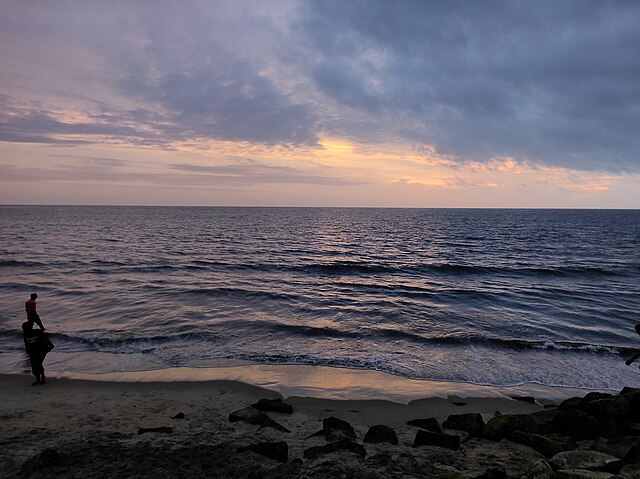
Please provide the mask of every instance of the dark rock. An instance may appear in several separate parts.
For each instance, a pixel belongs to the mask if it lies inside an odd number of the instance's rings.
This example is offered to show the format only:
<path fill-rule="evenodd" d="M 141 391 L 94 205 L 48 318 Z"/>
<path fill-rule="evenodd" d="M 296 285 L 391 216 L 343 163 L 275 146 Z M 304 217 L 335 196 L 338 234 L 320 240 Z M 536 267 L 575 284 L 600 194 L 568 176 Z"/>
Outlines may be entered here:
<path fill-rule="evenodd" d="M 436 446 L 456 450 L 460 448 L 460 437 L 456 435 L 452 435 L 443 433 L 436 433 L 423 430 L 418 430 L 413 443 L 413 447 L 426 446 Z"/>
<path fill-rule="evenodd" d="M 229 418 L 230 423 L 239 421 L 246 422 L 253 425 L 259 425 L 262 427 L 269 427 L 284 432 L 290 432 L 290 430 L 281 425 L 272 419 L 265 413 L 258 411 L 251 407 L 247 407 L 230 413 Z"/>
<path fill-rule="evenodd" d="M 516 431 L 521 431 L 527 433 L 539 434 L 542 432 L 539 423 L 528 415 L 524 414 L 506 414 L 496 416 L 489 421 L 483 428 L 483 436 L 491 440 L 498 441 Z"/>
<path fill-rule="evenodd" d="M 356 435 L 355 431 L 351 425 L 347 422 L 338 418 L 332 416 L 323 420 L 323 430 L 326 436 L 345 436 L 349 438 L 355 439 Z"/>
<path fill-rule="evenodd" d="M 416 426 L 429 431 L 438 433 L 442 432 L 441 428 L 436 418 L 429 418 L 425 419 L 414 419 L 407 422 L 408 425 Z"/>
<path fill-rule="evenodd" d="M 178 413 L 171 418 L 173 419 L 181 419 L 185 418 L 185 414 L 182 412 L 180 412 Z"/>
<path fill-rule="evenodd" d="M 587 404 L 584 409 L 587 413 L 595 417 L 599 418 L 615 416 L 623 416 L 630 413 L 629 408 L 630 403 L 633 396 L 632 394 L 627 394 L 625 395 L 615 396 L 607 398 L 594 400 Z"/>
<path fill-rule="evenodd" d="M 529 396 L 510 396 L 510 398 L 516 400 L 532 404 L 536 404 L 536 400 L 535 397 Z"/>
<path fill-rule="evenodd" d="M 474 477 L 473 479 L 507 479 L 507 474 L 505 470 L 501 468 L 491 468 L 484 472 Z"/>
<path fill-rule="evenodd" d="M 564 410 L 559 410 L 551 422 L 552 426 L 560 433 L 574 438 L 578 440 L 594 438 L 598 436 L 598 423 L 597 419 L 578 409 L 568 409 Z"/>
<path fill-rule="evenodd" d="M 623 458 L 625 464 L 636 464 L 640 465 L 640 439 L 637 439 Z"/>
<path fill-rule="evenodd" d="M 468 432 L 472 435 L 477 436 L 481 435 L 485 424 L 481 415 L 477 413 L 466 413 L 468 414 L 450 415 L 443 423 L 443 427 L 453 429 L 460 430 Z"/>
<path fill-rule="evenodd" d="M 607 472 L 599 471 L 593 471 L 577 469 L 558 470 L 555 478 L 560 479 L 615 479 L 619 477 Z"/>
<path fill-rule="evenodd" d="M 316 458 L 329 453 L 340 451 L 345 451 L 354 452 L 358 457 L 363 458 L 366 456 L 366 451 L 364 447 L 351 439 L 346 438 L 339 441 L 330 443 L 322 446 L 316 446 L 306 449 L 303 454 L 303 457 L 307 459 L 316 459 Z"/>
<path fill-rule="evenodd" d="M 596 451 L 590 451 L 577 450 L 573 451 L 568 451 L 560 453 L 551 458 L 549 462 L 552 467 L 557 470 L 564 469 L 580 469 L 594 471 L 605 471 L 613 474 L 617 474 L 623 465 L 623 461 L 616 457 Z"/>
<path fill-rule="evenodd" d="M 546 457 L 551 458 L 559 453 L 567 450 L 575 445 L 569 440 L 571 439 L 556 435 L 548 436 L 544 436 L 539 434 L 527 433 L 518 430 L 511 433 L 508 437 L 508 439 L 519 444 L 522 444 L 530 447 Z"/>
<path fill-rule="evenodd" d="M 362 442 L 369 443 L 388 443 L 393 445 L 397 445 L 398 443 L 397 435 L 393 429 L 385 425 L 375 425 L 370 427 L 365 436 Z"/>
<path fill-rule="evenodd" d="M 621 469 L 619 473 L 622 477 L 632 479 L 636 479 L 640 478 L 640 465 L 636 464 L 627 464 Z"/>
<path fill-rule="evenodd" d="M 467 404 L 466 402 L 456 401 L 452 401 L 451 404 L 461 407 L 466 405 Z"/>
<path fill-rule="evenodd" d="M 37 471 L 48 468 L 60 462 L 61 458 L 57 451 L 53 449 L 47 448 L 43 450 L 43 451 L 28 459 L 22 464 L 20 471 L 21 475 L 28 476 Z"/>
<path fill-rule="evenodd" d="M 138 431 L 138 435 L 151 432 L 170 434 L 172 433 L 172 428 L 170 427 L 163 426 L 161 427 L 139 428 Z"/>
<path fill-rule="evenodd" d="M 260 399 L 257 403 L 252 405 L 255 409 L 263 411 L 268 411 L 281 413 L 286 414 L 293 414 L 293 407 L 286 403 L 282 402 L 281 398 L 277 398 L 275 399 Z"/>
<path fill-rule="evenodd" d="M 582 398 L 578 406 L 579 408 L 584 410 L 591 402 L 612 397 L 612 394 L 599 392 L 590 392 Z"/>
<path fill-rule="evenodd" d="M 638 442 L 638 436 L 630 436 L 626 437 L 616 438 L 605 440 L 601 440 L 594 443 L 590 449 L 608 454 L 612 456 L 619 457 L 625 459 L 632 449 L 635 443 Z"/>
<path fill-rule="evenodd" d="M 572 397 L 562 401 L 558 407 L 563 410 L 570 409 L 578 408 L 580 405 L 582 401 L 582 397 Z"/>
<path fill-rule="evenodd" d="M 623 395 L 631 393 L 636 393 L 640 392 L 640 388 L 626 387 L 624 387 L 620 392 L 620 393 L 618 394 Z"/>
<path fill-rule="evenodd" d="M 279 442 L 264 442 L 248 445 L 237 449 L 238 452 L 251 451 L 271 459 L 281 462 L 287 462 L 288 458 L 288 444 L 284 440 Z"/>
<path fill-rule="evenodd" d="M 555 479 L 555 473 L 547 461 L 542 459 L 535 463 L 529 471 L 527 475 L 528 479 Z"/>

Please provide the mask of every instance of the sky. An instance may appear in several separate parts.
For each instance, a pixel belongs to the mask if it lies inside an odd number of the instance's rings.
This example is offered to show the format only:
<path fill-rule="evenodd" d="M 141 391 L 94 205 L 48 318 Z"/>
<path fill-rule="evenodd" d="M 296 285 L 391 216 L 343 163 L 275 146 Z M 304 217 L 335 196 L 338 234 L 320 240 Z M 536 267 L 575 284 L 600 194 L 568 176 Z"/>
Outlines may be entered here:
<path fill-rule="evenodd" d="M 463 1 L 390 0 L 218 1 L 0 1 L 0 204 L 85 204 L 308 206 L 640 208 L 640 2 L 619 0 Z"/>

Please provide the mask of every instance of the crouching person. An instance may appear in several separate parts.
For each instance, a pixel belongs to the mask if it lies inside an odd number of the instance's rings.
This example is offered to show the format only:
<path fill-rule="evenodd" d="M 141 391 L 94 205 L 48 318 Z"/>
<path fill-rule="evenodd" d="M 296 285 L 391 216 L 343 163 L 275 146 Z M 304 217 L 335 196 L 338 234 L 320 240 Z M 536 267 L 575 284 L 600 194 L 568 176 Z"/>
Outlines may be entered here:
<path fill-rule="evenodd" d="M 23 336 L 26 349 L 29 356 L 32 372 L 36 379 L 33 385 L 45 383 L 45 372 L 43 362 L 47 354 L 52 350 L 54 346 L 43 331 L 39 329 L 33 329 L 33 323 L 29 321 L 22 323 Z"/>

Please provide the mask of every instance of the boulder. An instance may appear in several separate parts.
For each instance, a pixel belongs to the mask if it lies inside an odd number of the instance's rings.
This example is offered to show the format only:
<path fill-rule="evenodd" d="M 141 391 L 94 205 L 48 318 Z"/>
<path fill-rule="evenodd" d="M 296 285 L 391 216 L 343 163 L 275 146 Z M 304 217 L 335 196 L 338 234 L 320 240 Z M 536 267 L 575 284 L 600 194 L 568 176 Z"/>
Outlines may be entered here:
<path fill-rule="evenodd" d="M 567 409 L 563 410 L 558 410 L 556 415 L 551 421 L 552 426 L 560 433 L 578 440 L 594 438 L 598 436 L 598 423 L 597 419 L 578 409 Z"/>
<path fill-rule="evenodd" d="M 633 398 L 633 393 L 594 400 L 587 404 L 584 409 L 587 413 L 597 418 L 616 416 L 622 416 L 630 414 L 629 406 L 632 398 Z"/>
<path fill-rule="evenodd" d="M 229 416 L 229 422 L 235 422 L 242 421 L 254 425 L 259 425 L 262 427 L 269 427 L 284 432 L 291 432 L 289 430 L 272 419 L 266 414 L 251 407 L 246 407 L 239 410 L 231 412 Z"/>
<path fill-rule="evenodd" d="M 170 434 L 173 432 L 171 427 L 161 426 L 163 427 L 159 427 L 139 428 L 138 431 L 138 435 L 139 435 L 151 432 L 159 433 Z"/>
<path fill-rule="evenodd" d="M 534 464 L 527 474 L 527 479 L 555 479 L 555 473 L 547 461 L 543 459 L 541 459 Z"/>
<path fill-rule="evenodd" d="M 559 406 L 558 407 L 563 410 L 570 409 L 578 408 L 582 402 L 582 398 L 578 397 L 571 397 L 561 402 Z"/>
<path fill-rule="evenodd" d="M 620 393 L 618 394 L 623 395 L 630 393 L 636 393 L 640 392 L 640 388 L 626 387 L 624 387 L 620 392 Z"/>
<path fill-rule="evenodd" d="M 241 447 L 237 449 L 238 452 L 251 451 L 271 459 L 281 462 L 286 463 L 288 459 L 288 444 L 284 440 L 279 442 L 262 442 Z"/>
<path fill-rule="evenodd" d="M 524 414 L 505 414 L 493 417 L 483 428 L 482 435 L 486 438 L 491 440 L 498 441 L 508 436 L 516 431 L 520 431 L 528 433 L 539 434 L 541 431 L 540 424 L 528 415 Z"/>
<path fill-rule="evenodd" d="M 293 407 L 286 403 L 282 402 L 281 398 L 274 399 L 261 399 L 256 403 L 251 406 L 258 410 L 263 411 L 267 411 L 280 413 L 287 414 L 293 414 Z"/>
<path fill-rule="evenodd" d="M 636 464 L 627 464 L 621 469 L 619 473 L 622 477 L 632 479 L 636 479 L 640 478 L 640 465 Z"/>
<path fill-rule="evenodd" d="M 370 427 L 365 436 L 362 442 L 369 443 L 388 443 L 393 445 L 397 445 L 398 443 L 397 435 L 393 429 L 385 425 L 375 425 Z"/>
<path fill-rule="evenodd" d="M 583 397 L 580 401 L 578 407 L 583 410 L 592 402 L 596 400 L 604 399 L 612 397 L 613 395 L 608 393 L 596 392 L 590 392 Z"/>
<path fill-rule="evenodd" d="M 474 476 L 473 479 L 507 479 L 507 474 L 505 470 L 501 468 L 490 468 L 480 474 Z"/>
<path fill-rule="evenodd" d="M 633 444 L 623 458 L 625 464 L 636 464 L 640 465 L 640 439 L 636 439 L 635 443 Z"/>
<path fill-rule="evenodd" d="M 468 414 L 450 415 L 442 426 L 446 428 L 460 430 L 468 432 L 474 436 L 481 436 L 485 424 L 481 415 L 477 413 L 466 413 Z"/>
<path fill-rule="evenodd" d="M 632 450 L 635 443 L 638 442 L 638 436 L 626 436 L 628 437 L 623 437 L 604 440 L 600 440 L 592 444 L 592 445 L 589 449 L 601 452 L 624 459 L 627 457 Z"/>
<path fill-rule="evenodd" d="M 442 447 L 454 450 L 460 449 L 460 437 L 456 435 L 452 435 L 443 433 L 436 433 L 423 430 L 418 430 L 414 439 L 413 447 L 426 446 L 433 446 Z"/>
<path fill-rule="evenodd" d="M 46 469 L 57 464 L 61 461 L 61 457 L 55 449 L 47 448 L 41 452 L 24 461 L 21 466 L 20 473 L 23 476 L 28 476 L 39 470 Z"/>
<path fill-rule="evenodd" d="M 569 449 L 574 445 L 569 438 L 557 435 L 551 435 L 547 436 L 519 431 L 515 431 L 507 437 L 513 442 L 514 442 L 528 446 L 548 458 L 552 457 L 561 452 Z"/>
<path fill-rule="evenodd" d="M 307 459 L 315 459 L 323 455 L 339 451 L 347 451 L 355 453 L 358 457 L 363 458 L 366 456 L 366 451 L 364 447 L 353 440 L 348 438 L 346 438 L 339 441 L 330 443 L 322 446 L 316 446 L 306 449 L 303 454 L 303 457 Z"/>
<path fill-rule="evenodd" d="M 577 469 L 595 471 L 604 471 L 615 474 L 618 473 L 623 465 L 623 461 L 616 457 L 596 451 L 575 450 L 571 451 L 562 452 L 554 456 L 549 462 L 552 467 L 557 470 L 564 469 Z"/>
<path fill-rule="evenodd" d="M 432 417 L 433 418 L 419 419 L 414 419 L 407 422 L 408 425 L 416 426 L 421 428 L 432 432 L 441 433 L 442 431 L 437 419 Z"/>
<path fill-rule="evenodd" d="M 355 439 L 356 435 L 355 431 L 351 425 L 347 422 L 338 418 L 332 416 L 323 420 L 323 431 L 326 436 L 345 436 L 349 438 Z"/>

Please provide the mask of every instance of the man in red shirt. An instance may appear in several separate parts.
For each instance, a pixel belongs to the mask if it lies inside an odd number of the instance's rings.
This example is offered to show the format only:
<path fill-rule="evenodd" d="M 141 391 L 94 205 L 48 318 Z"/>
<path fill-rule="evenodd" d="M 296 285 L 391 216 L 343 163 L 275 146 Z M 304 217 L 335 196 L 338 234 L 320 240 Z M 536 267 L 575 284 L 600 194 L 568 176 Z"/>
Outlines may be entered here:
<path fill-rule="evenodd" d="M 45 329 L 39 316 L 36 311 L 36 300 L 38 296 L 36 293 L 32 293 L 29 300 L 25 302 L 25 307 L 27 315 L 27 321 L 31 323 L 36 323 L 43 332 Z"/>

